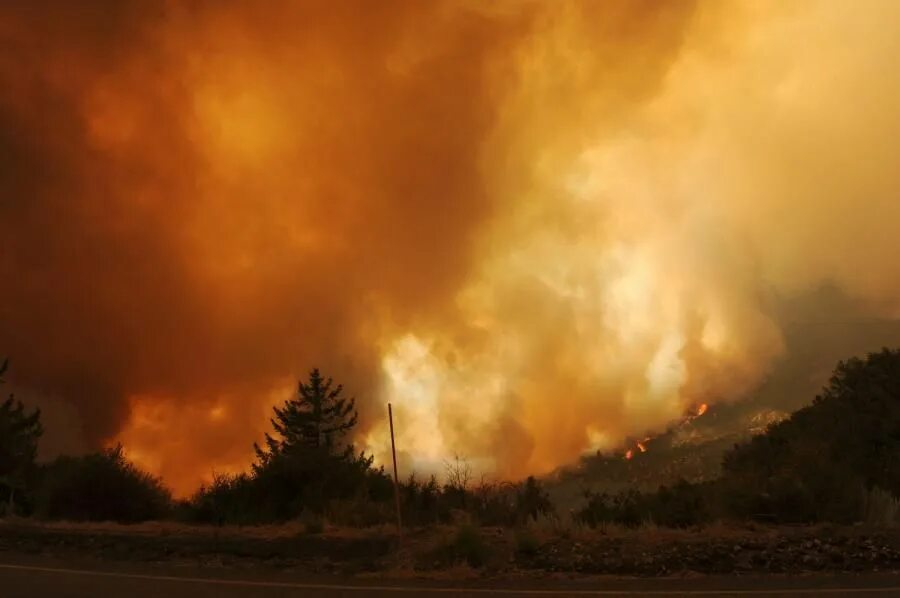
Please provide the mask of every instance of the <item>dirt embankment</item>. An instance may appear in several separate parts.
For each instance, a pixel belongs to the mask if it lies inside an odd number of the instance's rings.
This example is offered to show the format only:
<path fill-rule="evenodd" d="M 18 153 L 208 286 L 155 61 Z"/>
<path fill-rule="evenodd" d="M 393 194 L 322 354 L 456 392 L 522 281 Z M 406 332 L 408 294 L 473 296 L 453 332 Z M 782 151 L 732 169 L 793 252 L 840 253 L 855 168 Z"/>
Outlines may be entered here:
<path fill-rule="evenodd" d="M 180 563 L 214 567 L 264 567 L 338 575 L 433 576 L 464 567 L 472 576 L 512 576 L 552 574 L 650 576 L 720 574 L 799 573 L 811 571 L 900 571 L 900 530 L 835 527 L 766 527 L 744 528 L 717 527 L 686 531 L 647 528 L 636 530 L 533 529 L 511 530 L 462 526 L 408 530 L 401 542 L 390 528 L 359 530 L 327 529 L 320 533 L 309 533 L 300 525 L 242 528 L 195 527 L 164 523 L 124 526 L 112 524 L 42 524 L 20 520 L 0 522 L 0 560 L 4 552 L 123 561 Z"/>

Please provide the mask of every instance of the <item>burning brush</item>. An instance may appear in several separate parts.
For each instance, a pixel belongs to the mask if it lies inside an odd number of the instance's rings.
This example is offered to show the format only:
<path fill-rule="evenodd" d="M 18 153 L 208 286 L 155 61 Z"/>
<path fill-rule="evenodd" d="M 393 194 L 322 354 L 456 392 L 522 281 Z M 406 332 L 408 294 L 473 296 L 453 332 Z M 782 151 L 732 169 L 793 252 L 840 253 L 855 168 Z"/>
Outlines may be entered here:
<path fill-rule="evenodd" d="M 707 413 L 709 406 L 707 403 L 701 403 L 695 409 L 688 412 L 673 428 L 679 428 L 693 421 Z M 642 440 L 634 442 L 634 446 L 625 451 L 624 456 L 624 460 L 631 460 L 635 454 L 635 450 L 641 453 L 647 452 L 648 443 L 653 440 L 654 436 L 647 436 Z"/>

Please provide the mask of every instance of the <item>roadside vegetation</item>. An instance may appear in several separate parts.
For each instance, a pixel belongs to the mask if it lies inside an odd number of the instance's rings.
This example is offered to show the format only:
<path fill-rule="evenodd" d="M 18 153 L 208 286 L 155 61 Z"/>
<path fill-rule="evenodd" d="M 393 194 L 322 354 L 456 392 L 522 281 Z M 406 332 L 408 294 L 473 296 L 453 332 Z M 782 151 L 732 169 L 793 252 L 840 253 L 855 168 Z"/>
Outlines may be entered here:
<path fill-rule="evenodd" d="M 884 526 L 895 523 L 900 493 L 900 350 L 884 350 L 840 363 L 820 395 L 807 407 L 726 452 L 718 479 L 699 483 L 679 481 L 652 492 L 627 491 L 614 493 L 585 491 L 579 508 L 560 513 L 551 501 L 544 482 L 531 477 L 516 483 L 476 480 L 464 458 L 448 462 L 444 478 L 409 476 L 399 487 L 403 523 L 409 530 L 450 525 L 446 541 L 434 548 L 433 558 L 455 560 L 479 567 L 489 560 L 485 529 L 507 529 L 506 541 L 519 559 L 536 558 L 548 530 L 571 536 L 581 530 L 605 533 L 618 529 L 695 528 L 725 522 L 748 524 L 848 524 L 861 521 Z M 139 522 L 153 520 L 179 521 L 190 524 L 224 526 L 297 522 L 306 534 L 317 535 L 330 526 L 361 528 L 391 525 L 395 520 L 394 488 L 390 476 L 350 442 L 357 419 L 355 402 L 340 385 L 315 370 L 298 386 L 296 395 L 273 411 L 271 434 L 255 450 L 257 459 L 250 472 L 219 476 L 186 500 L 174 500 L 160 479 L 142 471 L 126 459 L 121 447 L 78 457 L 63 456 L 49 463 L 36 463 L 37 445 L 41 434 L 40 415 L 11 397 L 0 405 L 0 494 L 3 513 L 40 520 Z"/>

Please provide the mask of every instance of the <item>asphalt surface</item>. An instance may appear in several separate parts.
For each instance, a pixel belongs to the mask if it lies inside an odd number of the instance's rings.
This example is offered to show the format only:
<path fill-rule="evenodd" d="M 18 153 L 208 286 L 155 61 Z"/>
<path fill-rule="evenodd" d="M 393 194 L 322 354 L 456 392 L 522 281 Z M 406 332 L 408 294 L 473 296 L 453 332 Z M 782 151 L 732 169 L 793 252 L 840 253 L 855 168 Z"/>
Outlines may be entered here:
<path fill-rule="evenodd" d="M 776 577 L 705 577 L 670 579 L 612 579 L 488 581 L 477 583 L 442 581 L 408 581 L 311 579 L 275 571 L 221 569 L 175 566 L 62 561 L 45 557 L 33 557 L 0 553 L 0 598 L 114 598 L 120 596 L 130 598 L 252 598 L 297 597 L 324 598 L 373 596 L 377 598 L 419 596 L 431 597 L 470 596 L 526 597 L 589 596 L 731 597 L 748 596 L 783 597 L 811 596 L 900 596 L 900 574 Z"/>

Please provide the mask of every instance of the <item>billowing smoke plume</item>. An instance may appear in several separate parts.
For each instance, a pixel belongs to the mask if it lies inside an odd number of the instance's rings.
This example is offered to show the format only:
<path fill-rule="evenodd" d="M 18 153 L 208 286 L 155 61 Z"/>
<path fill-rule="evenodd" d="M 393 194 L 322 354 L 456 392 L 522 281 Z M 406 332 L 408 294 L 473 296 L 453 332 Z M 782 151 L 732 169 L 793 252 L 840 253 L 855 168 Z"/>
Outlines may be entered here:
<path fill-rule="evenodd" d="M 614 447 L 624 436 L 657 429 L 698 403 L 741 399 L 758 387 L 786 352 L 782 304 L 827 284 L 856 301 L 869 316 L 900 316 L 900 263 L 895 260 L 900 184 L 890 145 L 900 132 L 900 80 L 892 63 L 900 48 L 900 7 L 874 0 L 853 4 L 836 1 L 802 3 L 581 2 L 485 4 L 468 2 L 286 3 L 7 2 L 0 10 L 0 350 L 9 353 L 21 392 L 75 405 L 88 445 L 124 440 L 130 454 L 185 493 L 213 471 L 245 467 L 273 403 L 289 396 L 298 376 L 317 364 L 357 394 L 365 428 L 357 441 L 381 457 L 384 453 L 383 405 L 395 402 L 403 465 L 427 470 L 453 452 L 469 456 L 480 470 L 512 475 L 546 471 L 593 447 Z"/>

